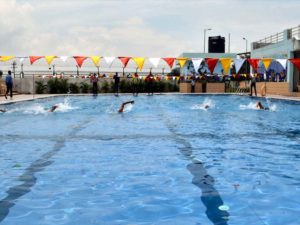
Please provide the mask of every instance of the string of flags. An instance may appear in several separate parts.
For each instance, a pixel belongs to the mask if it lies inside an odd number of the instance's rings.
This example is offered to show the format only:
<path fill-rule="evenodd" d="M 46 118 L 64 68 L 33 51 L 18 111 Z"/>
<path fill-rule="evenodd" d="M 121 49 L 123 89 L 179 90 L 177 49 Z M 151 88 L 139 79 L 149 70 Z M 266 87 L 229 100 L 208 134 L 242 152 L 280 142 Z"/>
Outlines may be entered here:
<path fill-rule="evenodd" d="M 0 62 L 5 62 L 17 58 L 19 59 L 21 64 L 25 59 L 29 59 L 30 64 L 33 65 L 37 61 L 43 59 L 47 62 L 48 65 L 52 65 L 53 61 L 58 59 L 65 63 L 68 58 L 72 58 L 76 61 L 77 66 L 81 68 L 86 60 L 90 59 L 96 67 L 98 67 L 102 58 L 110 67 L 115 60 L 119 60 L 125 69 L 129 62 L 131 60 L 135 62 L 139 70 L 142 71 L 145 61 L 148 60 L 154 68 L 158 67 L 160 61 L 164 62 L 171 70 L 172 69 L 176 60 L 181 69 L 185 66 L 188 61 L 191 61 L 194 67 L 195 71 L 199 71 L 198 70 L 204 61 L 212 75 L 219 61 L 222 66 L 225 75 L 228 75 L 230 69 L 234 64 L 235 68 L 237 74 L 238 73 L 246 61 L 250 64 L 254 71 L 256 72 L 260 63 L 262 63 L 266 71 L 267 71 L 272 62 L 275 62 L 282 66 L 283 70 L 287 68 L 287 64 L 288 60 L 291 63 L 300 71 L 300 58 L 292 59 L 284 59 L 262 58 L 237 59 L 227 58 L 183 58 L 185 57 L 177 58 L 173 57 L 161 58 L 130 57 L 113 57 L 91 56 L 30 56 L 26 57 L 4 56 L 0 56 Z"/>

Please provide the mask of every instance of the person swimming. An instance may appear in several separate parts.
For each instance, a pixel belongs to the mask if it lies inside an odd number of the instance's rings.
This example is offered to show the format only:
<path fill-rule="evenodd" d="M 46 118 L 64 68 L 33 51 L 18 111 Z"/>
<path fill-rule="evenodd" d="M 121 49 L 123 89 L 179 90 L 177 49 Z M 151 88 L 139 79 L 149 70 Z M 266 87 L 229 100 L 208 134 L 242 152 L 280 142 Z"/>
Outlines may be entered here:
<path fill-rule="evenodd" d="M 122 103 L 122 104 L 119 109 L 118 112 L 118 113 L 122 113 L 124 110 L 126 104 L 134 104 L 134 101 L 129 101 Z"/>
<path fill-rule="evenodd" d="M 256 104 L 256 108 L 262 110 L 269 110 L 269 108 L 268 107 L 264 107 L 260 101 L 259 100 Z"/>
<path fill-rule="evenodd" d="M 56 104 L 52 106 L 48 111 L 50 112 L 54 112 L 58 107 L 58 105 Z"/>
<path fill-rule="evenodd" d="M 207 109 L 209 108 L 209 105 L 205 105 L 204 108 Z"/>
<path fill-rule="evenodd" d="M 8 110 L 5 109 L 0 109 L 0 112 L 4 113 Z"/>

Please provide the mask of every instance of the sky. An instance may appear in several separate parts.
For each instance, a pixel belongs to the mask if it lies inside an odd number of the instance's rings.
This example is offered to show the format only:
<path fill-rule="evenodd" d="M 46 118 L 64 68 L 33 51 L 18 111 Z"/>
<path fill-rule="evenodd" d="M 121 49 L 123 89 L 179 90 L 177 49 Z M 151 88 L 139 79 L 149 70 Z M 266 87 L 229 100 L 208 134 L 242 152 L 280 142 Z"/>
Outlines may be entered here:
<path fill-rule="evenodd" d="M 248 41 L 248 51 L 251 43 L 286 29 L 300 25 L 299 19 L 300 0 L 294 0 L 158 0 L 15 0 L 0 0 L 0 28 L 1 32 L 0 39 L 1 46 L 0 55 L 26 56 L 31 55 L 64 55 L 68 56 L 81 55 L 148 57 L 176 57 L 185 52 L 203 52 L 204 29 L 209 28 L 213 29 L 207 32 L 207 37 L 220 35 L 226 37 L 226 51 L 228 51 L 228 36 L 230 32 L 230 52 L 244 52 L 246 47 L 245 37 Z"/>

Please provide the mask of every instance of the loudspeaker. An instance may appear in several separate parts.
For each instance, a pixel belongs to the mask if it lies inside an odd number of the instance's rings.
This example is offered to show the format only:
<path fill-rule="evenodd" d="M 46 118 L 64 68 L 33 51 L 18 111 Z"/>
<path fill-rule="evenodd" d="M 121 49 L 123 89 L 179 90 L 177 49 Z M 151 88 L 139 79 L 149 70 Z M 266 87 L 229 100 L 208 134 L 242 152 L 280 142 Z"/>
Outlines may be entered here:
<path fill-rule="evenodd" d="M 214 37 L 209 37 L 209 47 L 208 52 L 211 53 L 225 53 L 225 37 L 217 36 L 212 36 Z"/>

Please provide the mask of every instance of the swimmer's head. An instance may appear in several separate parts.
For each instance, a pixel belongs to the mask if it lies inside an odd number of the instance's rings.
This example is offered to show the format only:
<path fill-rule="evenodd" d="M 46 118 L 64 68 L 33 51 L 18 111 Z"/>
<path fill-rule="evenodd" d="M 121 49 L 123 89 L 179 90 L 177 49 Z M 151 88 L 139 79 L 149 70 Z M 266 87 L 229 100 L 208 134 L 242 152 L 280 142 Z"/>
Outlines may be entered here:
<path fill-rule="evenodd" d="M 207 109 L 209 108 L 209 105 L 205 105 L 204 108 Z"/>

